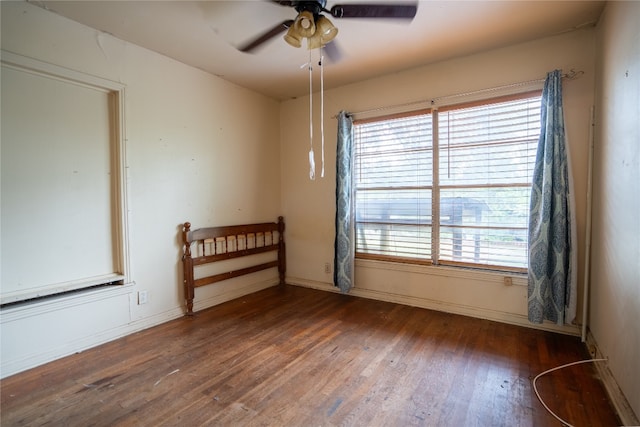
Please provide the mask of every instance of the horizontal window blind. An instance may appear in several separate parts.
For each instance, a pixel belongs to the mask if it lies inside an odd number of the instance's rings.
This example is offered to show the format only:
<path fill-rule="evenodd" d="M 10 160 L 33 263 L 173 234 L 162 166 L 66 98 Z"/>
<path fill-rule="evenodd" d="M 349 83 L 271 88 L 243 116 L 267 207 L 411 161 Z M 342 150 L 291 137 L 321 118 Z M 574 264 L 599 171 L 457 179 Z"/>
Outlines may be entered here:
<path fill-rule="evenodd" d="M 400 258 L 422 262 L 429 260 L 444 264 L 458 264 L 491 268 L 525 270 L 527 265 L 527 233 L 530 186 L 540 130 L 540 93 L 472 105 L 449 107 L 445 110 L 355 123 L 355 170 L 356 248 L 357 256 L 390 259 Z M 433 116 L 437 114 L 438 132 L 434 135 Z M 438 168 L 434 171 L 434 155 L 438 160 Z M 436 226 L 438 233 L 431 233 Z"/>
<path fill-rule="evenodd" d="M 431 258 L 431 230 L 432 214 L 431 191 L 433 166 L 432 117 L 429 111 L 422 114 L 360 124 L 355 127 L 357 135 L 355 139 L 356 229 L 356 248 L 362 252 L 381 256 L 404 257 L 427 260 Z"/>
<path fill-rule="evenodd" d="M 440 167 L 439 171 L 440 193 L 440 216 L 441 220 L 439 261 L 443 263 L 456 262 L 518 268 L 527 268 L 527 235 L 530 187 L 540 129 L 540 98 L 536 97 L 488 104 L 439 112 L 438 118 Z"/>

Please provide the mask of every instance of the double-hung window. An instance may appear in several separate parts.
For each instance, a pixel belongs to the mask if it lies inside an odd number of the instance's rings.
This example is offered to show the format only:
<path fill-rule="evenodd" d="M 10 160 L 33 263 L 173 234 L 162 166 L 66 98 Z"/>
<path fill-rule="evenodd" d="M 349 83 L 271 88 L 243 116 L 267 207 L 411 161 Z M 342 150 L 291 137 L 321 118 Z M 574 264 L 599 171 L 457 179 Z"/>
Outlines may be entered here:
<path fill-rule="evenodd" d="M 530 189 L 540 128 L 540 92 L 534 92 L 480 102 L 419 111 L 354 122 L 354 177 L 356 232 L 356 257 L 401 262 L 465 266 L 498 270 L 527 271 L 527 235 Z"/>

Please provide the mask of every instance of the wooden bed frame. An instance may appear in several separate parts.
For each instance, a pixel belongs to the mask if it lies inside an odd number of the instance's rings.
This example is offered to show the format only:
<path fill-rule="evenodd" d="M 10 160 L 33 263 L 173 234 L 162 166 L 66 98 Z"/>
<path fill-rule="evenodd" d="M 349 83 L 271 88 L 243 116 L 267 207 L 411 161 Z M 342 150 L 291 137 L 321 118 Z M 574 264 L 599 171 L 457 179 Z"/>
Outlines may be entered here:
<path fill-rule="evenodd" d="M 191 222 L 185 222 L 183 228 L 183 258 L 184 290 L 187 316 L 193 316 L 194 288 L 199 287 L 270 268 L 278 267 L 279 281 L 281 285 L 285 283 L 286 264 L 284 234 L 284 219 L 280 215 L 278 222 L 202 228 L 191 230 Z M 194 279 L 194 267 L 220 261 L 262 253 L 277 251 L 277 260 L 272 261 L 205 277 Z M 192 257 L 192 246 L 195 242 L 195 253 Z"/>

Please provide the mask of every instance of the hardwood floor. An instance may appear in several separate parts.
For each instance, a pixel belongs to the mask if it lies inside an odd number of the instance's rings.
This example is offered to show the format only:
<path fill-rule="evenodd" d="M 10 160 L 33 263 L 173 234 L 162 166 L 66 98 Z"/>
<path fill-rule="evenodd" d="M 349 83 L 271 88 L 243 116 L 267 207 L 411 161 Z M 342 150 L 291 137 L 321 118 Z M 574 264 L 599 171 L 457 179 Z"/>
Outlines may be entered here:
<path fill-rule="evenodd" d="M 289 286 L 268 289 L 200 312 L 193 318 L 182 318 L 2 380 L 1 385 L 1 423 L 3 427 L 25 425 L 96 426 L 222 425 L 319 426 L 561 426 L 537 400 L 531 385 L 534 376 L 547 369 L 589 357 L 578 338 L 406 306 Z M 538 380 L 539 391 L 552 411 L 576 426 L 611 426 L 620 424 L 591 363 L 556 371 Z"/>

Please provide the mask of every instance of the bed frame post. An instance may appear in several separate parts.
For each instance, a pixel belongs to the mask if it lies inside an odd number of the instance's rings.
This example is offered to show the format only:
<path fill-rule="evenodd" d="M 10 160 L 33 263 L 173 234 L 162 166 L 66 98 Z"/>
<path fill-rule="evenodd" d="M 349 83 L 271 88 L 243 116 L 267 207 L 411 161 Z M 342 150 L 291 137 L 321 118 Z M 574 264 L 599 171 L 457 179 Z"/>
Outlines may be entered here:
<path fill-rule="evenodd" d="M 279 215 L 278 220 L 278 233 L 279 237 L 278 246 L 278 261 L 279 283 L 281 285 L 285 285 L 286 258 L 286 254 L 284 236 L 285 226 L 283 217 Z"/>
<path fill-rule="evenodd" d="M 184 280 L 184 294 L 187 310 L 186 316 L 193 316 L 194 285 L 193 270 L 193 259 L 191 255 L 191 246 L 189 238 L 189 234 L 191 225 L 190 222 L 185 222 L 182 233 L 184 246 L 183 262 Z"/>

